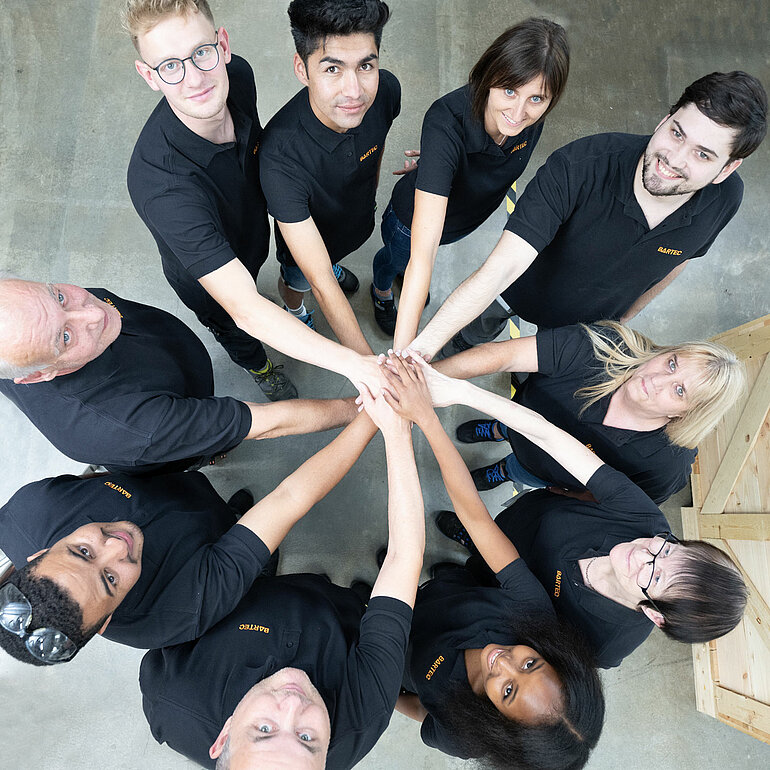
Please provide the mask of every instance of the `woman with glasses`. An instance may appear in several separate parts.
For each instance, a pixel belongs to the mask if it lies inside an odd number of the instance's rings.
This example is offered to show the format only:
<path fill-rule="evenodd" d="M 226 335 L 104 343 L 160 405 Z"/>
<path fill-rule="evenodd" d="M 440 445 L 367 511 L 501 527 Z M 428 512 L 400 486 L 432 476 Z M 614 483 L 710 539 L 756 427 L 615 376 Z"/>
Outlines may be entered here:
<path fill-rule="evenodd" d="M 592 495 L 592 500 L 561 496 L 542 489 L 522 495 L 495 520 L 549 594 L 557 613 L 586 634 L 600 667 L 614 667 L 643 642 L 655 625 L 676 640 L 691 643 L 709 641 L 729 632 L 742 618 L 748 593 L 739 569 L 724 552 L 703 541 L 679 541 L 670 534 L 668 522 L 653 501 L 624 474 L 608 466 L 590 449 L 534 411 L 468 383 L 447 377 L 421 362 L 435 405 L 465 404 L 509 426 L 552 457 Z M 475 552 L 472 533 L 450 512 L 442 512 L 443 532 Z M 479 575 L 478 556 L 469 561 Z"/>
<path fill-rule="evenodd" d="M 435 414 L 423 375 L 395 357 L 383 396 L 398 414 L 420 426 L 437 459 L 447 491 L 495 577 L 494 586 L 481 586 L 469 571 L 456 565 L 438 564 L 431 568 L 431 580 L 421 586 L 416 597 L 403 683 L 406 693 L 401 695 L 396 708 L 420 722 L 423 742 L 453 756 L 483 759 L 485 766 L 537 770 L 576 770 L 584 765 L 601 732 L 604 710 L 601 686 L 591 655 L 579 634 L 557 621 L 550 599 L 511 543 L 493 522 L 477 493 L 463 461 Z"/>
<path fill-rule="evenodd" d="M 745 389 L 745 367 L 727 347 L 706 341 L 662 346 L 630 328 L 608 320 L 588 326 L 583 324 L 539 331 L 533 336 L 482 345 L 437 363 L 436 368 L 447 375 L 463 379 L 503 371 L 535 373 L 516 389 L 514 401 L 535 411 L 589 447 L 609 465 L 625 474 L 658 504 L 687 484 L 698 443 L 717 423 Z M 528 438 L 497 420 L 469 420 L 457 428 L 457 439 L 466 443 L 509 440 L 512 451 L 506 458 L 472 472 L 478 489 L 491 489 L 506 481 L 537 488 L 552 486 L 578 492 L 586 491 L 574 476 Z"/>
<path fill-rule="evenodd" d="M 396 185 L 382 221 L 383 246 L 374 257 L 371 293 L 376 323 L 389 337 L 395 335 L 394 347 L 400 348 L 414 338 L 429 291 L 438 245 L 454 243 L 477 229 L 499 206 L 508 190 L 524 171 L 543 130 L 544 119 L 557 104 L 565 88 L 569 69 L 569 50 L 565 31 L 560 25 L 547 19 L 530 18 L 506 30 L 491 44 L 471 70 L 467 84 L 439 98 L 426 113 L 422 128 L 420 158 L 417 170 L 404 175 Z M 406 270 L 397 317 L 391 286 L 395 277 Z"/>

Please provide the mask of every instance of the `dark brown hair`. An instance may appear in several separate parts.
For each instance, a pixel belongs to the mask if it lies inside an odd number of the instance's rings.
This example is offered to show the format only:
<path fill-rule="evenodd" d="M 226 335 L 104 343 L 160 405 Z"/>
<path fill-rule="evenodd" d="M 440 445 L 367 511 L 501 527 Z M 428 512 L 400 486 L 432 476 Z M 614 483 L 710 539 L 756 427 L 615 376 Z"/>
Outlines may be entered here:
<path fill-rule="evenodd" d="M 565 30 L 557 23 L 545 18 L 529 18 L 505 31 L 491 44 L 471 70 L 469 77 L 472 113 L 477 120 L 483 123 L 490 88 L 508 88 L 515 89 L 539 77 L 543 78 L 547 95 L 551 100 L 540 121 L 556 106 L 564 90 L 569 72 L 569 49 Z"/>

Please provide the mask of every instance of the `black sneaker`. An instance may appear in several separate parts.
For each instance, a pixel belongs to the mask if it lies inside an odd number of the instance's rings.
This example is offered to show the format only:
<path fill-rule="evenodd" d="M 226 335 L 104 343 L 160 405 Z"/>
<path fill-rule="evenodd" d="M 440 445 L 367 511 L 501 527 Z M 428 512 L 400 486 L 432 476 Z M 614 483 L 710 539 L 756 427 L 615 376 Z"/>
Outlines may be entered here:
<path fill-rule="evenodd" d="M 268 359 L 266 368 L 261 372 L 251 369 L 247 370 L 253 378 L 267 398 L 272 401 L 279 401 L 297 398 L 298 394 L 296 388 L 287 375 L 282 372 L 283 365 L 275 365 Z"/>
<path fill-rule="evenodd" d="M 471 475 L 477 490 L 482 491 L 490 490 L 509 480 L 505 472 L 505 465 L 503 460 L 496 463 L 471 471 Z"/>
<path fill-rule="evenodd" d="M 438 529 L 443 535 L 465 547 L 470 553 L 474 554 L 478 552 L 474 544 L 467 531 L 453 511 L 443 510 L 437 513 L 435 521 Z"/>
<path fill-rule="evenodd" d="M 475 443 L 488 441 L 501 442 L 504 438 L 497 438 L 494 434 L 494 427 L 498 424 L 496 420 L 472 420 L 459 425 L 456 430 L 456 437 L 458 441 L 465 443 Z"/>
<path fill-rule="evenodd" d="M 237 491 L 228 499 L 227 504 L 236 511 L 236 514 L 239 518 L 254 505 L 254 499 L 252 493 L 246 488 L 242 488 Z"/>
<path fill-rule="evenodd" d="M 439 356 L 441 358 L 447 358 L 474 347 L 462 337 L 461 332 L 458 332 L 441 348 Z"/>
<path fill-rule="evenodd" d="M 345 294 L 353 294 L 359 289 L 359 281 L 355 275 L 349 270 L 337 264 L 332 265 L 332 266 L 335 277 L 338 283 Z"/>
<path fill-rule="evenodd" d="M 376 295 L 374 285 L 370 285 L 370 293 L 373 303 L 375 320 L 380 329 L 389 337 L 393 336 L 396 327 L 397 313 L 393 296 L 389 299 L 382 299 Z"/>

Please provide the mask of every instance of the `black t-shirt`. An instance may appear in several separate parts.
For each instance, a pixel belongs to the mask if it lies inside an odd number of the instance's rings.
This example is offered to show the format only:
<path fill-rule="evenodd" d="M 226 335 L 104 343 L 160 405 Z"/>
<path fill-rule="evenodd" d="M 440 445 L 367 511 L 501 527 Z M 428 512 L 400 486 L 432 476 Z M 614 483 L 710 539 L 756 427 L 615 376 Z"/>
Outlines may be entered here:
<path fill-rule="evenodd" d="M 457 686 L 469 687 L 464 657 L 465 649 L 480 649 L 489 644 L 513 645 L 517 643 L 506 626 L 515 625 L 517 618 L 554 615 L 546 592 L 522 559 L 517 559 L 498 573 L 499 587 L 484 587 L 475 582 L 470 572 L 462 568 L 446 573 L 422 586 L 417 594 L 404 674 L 404 687 L 417 694 L 428 713 L 421 727 L 421 737 L 425 743 L 450 755 L 468 758 L 456 744 L 445 724 L 447 695 Z"/>
<path fill-rule="evenodd" d="M 615 545 L 670 530 L 669 524 L 657 506 L 628 477 L 604 464 L 594 474 L 586 485 L 598 502 L 590 503 L 553 494 L 545 490 L 532 491 L 518 497 L 515 503 L 497 516 L 496 522 L 514 544 L 523 558 L 550 595 L 556 611 L 585 635 L 597 658 L 597 664 L 604 669 L 616 666 L 646 639 L 654 625 L 643 613 L 626 607 L 590 589 L 584 584 L 578 564 L 578 559 L 607 555 Z"/>
<path fill-rule="evenodd" d="M 266 125 L 260 148 L 260 177 L 270 214 L 277 222 L 296 223 L 312 218 L 324 242 L 332 263 L 336 263 L 362 245 L 373 231 L 377 174 L 387 134 L 393 121 L 400 112 L 400 83 L 389 71 L 380 70 L 378 91 L 374 101 L 358 127 L 339 133 L 322 124 L 313 113 L 306 88 L 297 93 Z M 276 224 L 276 239 L 282 259 L 289 265 L 296 265 L 290 254 Z"/>
<path fill-rule="evenodd" d="M 468 84 L 434 101 L 423 120 L 419 163 L 416 171 L 403 175 L 393 189 L 391 203 L 398 219 L 410 228 L 414 210 L 414 193 L 415 189 L 449 198 L 441 243 L 453 242 L 475 230 L 496 210 L 512 183 L 521 176 L 542 133 L 543 121 L 528 127 L 518 135 L 507 138 L 503 146 L 498 146 L 472 114 L 468 86 Z"/>
<path fill-rule="evenodd" d="M 270 236 L 265 200 L 260 186 L 257 150 L 262 130 L 256 108 L 256 89 L 252 70 L 246 60 L 234 55 L 227 67 L 229 86 L 227 105 L 233 120 L 236 143 L 215 144 L 197 135 L 177 118 L 165 98 L 160 101 L 145 125 L 136 143 L 128 169 L 128 190 L 135 208 L 157 242 L 166 276 L 173 285 L 181 284 L 189 291 L 198 288 L 197 280 L 237 258 L 255 278 L 268 253 Z"/>
<path fill-rule="evenodd" d="M 390 597 L 374 597 L 366 610 L 353 591 L 333 585 L 320 576 L 303 574 L 260 579 L 230 615 L 193 643 L 148 652 L 141 663 L 140 678 L 144 710 L 154 738 L 207 768 L 215 766 L 207 751 L 245 693 L 257 682 L 288 666 L 304 670 L 318 690 L 328 710 L 331 724 L 331 739 L 326 766 L 330 770 L 340 770 L 352 767 L 369 752 L 389 723 L 399 691 L 412 611 L 405 603 Z"/>
<path fill-rule="evenodd" d="M 190 472 L 140 478 L 118 474 L 86 479 L 68 475 L 43 480 L 23 486 L 0 510 L 0 547 L 17 567 L 25 566 L 28 556 L 52 545 L 81 526 L 94 522 L 132 521 L 142 529 L 144 540 L 141 575 L 114 613 L 104 636 L 119 643 L 146 649 L 181 643 L 198 637 L 235 607 L 266 564 L 270 554 L 263 541 L 248 529 L 235 523 L 235 512 L 219 496 L 202 473 Z"/>
<path fill-rule="evenodd" d="M 541 327 L 554 328 L 580 322 L 620 318 L 639 297 L 687 259 L 703 256 L 740 206 L 744 184 L 734 172 L 722 184 L 708 184 L 651 231 L 632 190 L 636 166 L 650 137 L 614 133 L 590 136 L 571 143 L 552 153 L 528 184 L 504 228 L 516 234 L 538 251 L 538 256 L 523 274 L 501 294 L 519 316 Z"/>
<path fill-rule="evenodd" d="M 115 472 L 143 474 L 185 469 L 203 456 L 229 450 L 241 442 L 251 429 L 251 414 L 246 404 L 231 397 L 214 397 L 213 369 L 207 351 L 197 336 L 180 320 L 162 310 L 123 299 L 103 289 L 88 289 L 93 295 L 117 308 L 123 320 L 120 335 L 101 355 L 76 371 L 43 383 L 14 384 L 12 380 L 0 379 L 0 391 L 12 400 L 57 449 L 75 461 L 102 465 Z"/>
<path fill-rule="evenodd" d="M 574 395 L 578 388 L 606 380 L 603 364 L 596 359 L 590 339 L 580 325 L 544 330 L 537 332 L 538 373 L 531 374 L 516 391 L 515 401 L 535 411 L 588 446 L 607 464 L 626 475 L 657 503 L 663 502 L 687 483 L 697 451 L 675 445 L 670 442 L 663 427 L 650 431 L 639 431 L 602 425 L 612 394 L 603 397 L 580 415 L 585 399 Z M 553 485 L 581 491 L 583 486 L 553 458 L 533 443 L 510 428 L 508 434 L 511 446 L 518 459 L 526 470 Z M 596 331 L 607 334 L 609 330 L 596 327 Z"/>

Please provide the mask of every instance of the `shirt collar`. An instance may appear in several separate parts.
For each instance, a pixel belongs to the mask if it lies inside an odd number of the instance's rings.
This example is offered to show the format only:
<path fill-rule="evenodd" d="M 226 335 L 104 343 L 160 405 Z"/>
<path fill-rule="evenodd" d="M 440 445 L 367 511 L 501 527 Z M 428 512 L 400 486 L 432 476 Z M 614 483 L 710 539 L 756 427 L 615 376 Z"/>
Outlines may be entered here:
<path fill-rule="evenodd" d="M 325 125 L 315 116 L 309 101 L 309 93 L 306 86 L 299 99 L 299 105 L 300 121 L 303 128 L 322 148 L 331 154 L 350 135 L 356 135 L 360 126 L 343 133 L 336 132 Z"/>

